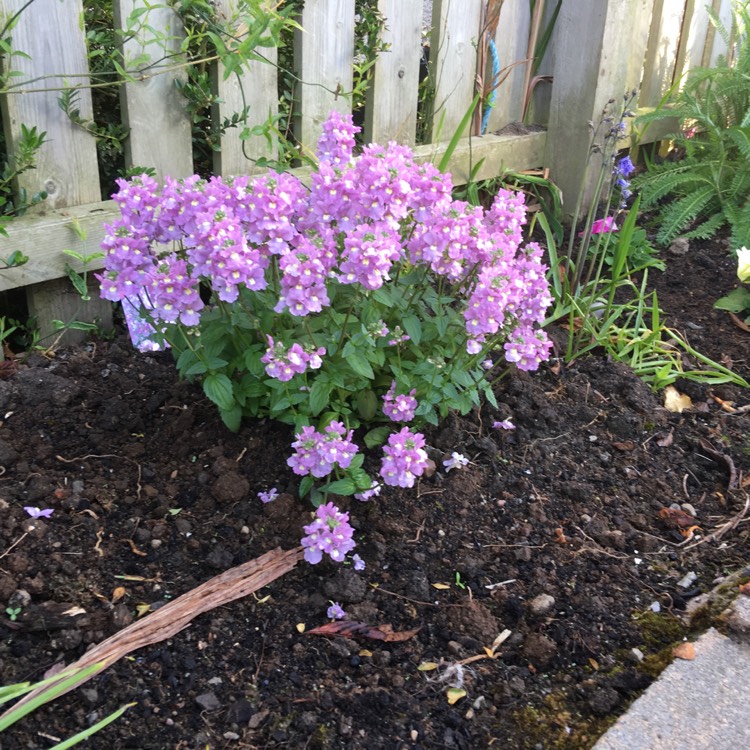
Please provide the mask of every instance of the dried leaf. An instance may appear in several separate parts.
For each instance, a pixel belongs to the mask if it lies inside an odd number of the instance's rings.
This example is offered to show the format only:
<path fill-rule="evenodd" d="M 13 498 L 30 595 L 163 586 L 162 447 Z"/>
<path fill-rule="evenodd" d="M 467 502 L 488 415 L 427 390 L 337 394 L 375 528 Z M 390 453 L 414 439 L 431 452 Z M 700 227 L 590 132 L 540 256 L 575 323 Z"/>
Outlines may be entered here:
<path fill-rule="evenodd" d="M 86 610 L 78 606 L 75 605 L 70 608 L 62 613 L 62 615 L 69 616 L 76 616 L 86 614 Z"/>
<path fill-rule="evenodd" d="M 635 447 L 635 443 L 632 441 L 625 441 L 623 442 L 615 442 L 611 443 L 612 447 L 618 450 L 623 452 L 627 452 L 632 451 Z"/>
<path fill-rule="evenodd" d="M 368 657 L 368 658 L 373 656 L 372 652 L 366 649 L 361 649 L 357 654 L 361 657 Z"/>
<path fill-rule="evenodd" d="M 467 694 L 465 690 L 460 688 L 451 688 L 446 691 L 447 698 L 450 705 L 454 705 L 456 703 L 462 698 L 466 696 Z"/>
<path fill-rule="evenodd" d="M 114 589 L 112 594 L 111 601 L 114 605 L 126 595 L 127 591 L 125 587 L 119 586 Z"/>
<path fill-rule="evenodd" d="M 135 606 L 138 618 L 142 617 L 149 613 L 151 609 L 151 605 L 147 603 L 140 603 Z"/>
<path fill-rule="evenodd" d="M 378 626 L 374 626 L 355 621 L 343 620 L 329 623 L 310 630 L 307 634 L 319 635 L 326 637 L 336 636 L 349 637 L 358 637 L 387 642 L 398 642 L 408 640 L 421 630 L 421 628 L 398 632 L 394 631 L 390 625 L 386 624 Z"/>
<path fill-rule="evenodd" d="M 742 584 L 739 586 L 739 590 L 740 594 L 747 596 L 750 596 L 750 582 L 745 582 L 747 583 Z"/>
<path fill-rule="evenodd" d="M 600 670 L 600 666 L 599 663 L 594 659 L 589 657 L 588 661 L 592 668 L 596 671 Z"/>
<path fill-rule="evenodd" d="M 304 633 L 306 628 L 305 624 L 303 623 L 298 623 L 296 626 L 296 630 L 300 633 Z"/>
<path fill-rule="evenodd" d="M 417 667 L 418 671 L 431 671 L 437 669 L 439 665 L 433 662 L 423 662 Z"/>
<path fill-rule="evenodd" d="M 692 404 L 690 397 L 684 394 L 680 394 L 674 386 L 668 385 L 664 391 L 664 405 L 667 410 L 671 412 L 681 413 L 686 409 L 691 408 Z"/>
<path fill-rule="evenodd" d="M 434 583 L 430 585 L 439 590 L 445 590 L 450 589 L 450 585 L 449 584 L 441 583 Z"/>
<path fill-rule="evenodd" d="M 656 441 L 657 445 L 660 447 L 668 447 L 672 445 L 673 441 L 673 431 L 670 430 L 669 432 L 661 435 Z"/>
<path fill-rule="evenodd" d="M 681 509 L 669 508 L 662 508 L 658 514 L 661 519 L 674 524 L 679 528 L 686 529 L 694 526 L 696 519 L 692 516 Z"/>
<path fill-rule="evenodd" d="M 695 649 L 693 643 L 688 642 L 684 642 L 673 649 L 673 657 L 685 660 L 695 660 Z"/>

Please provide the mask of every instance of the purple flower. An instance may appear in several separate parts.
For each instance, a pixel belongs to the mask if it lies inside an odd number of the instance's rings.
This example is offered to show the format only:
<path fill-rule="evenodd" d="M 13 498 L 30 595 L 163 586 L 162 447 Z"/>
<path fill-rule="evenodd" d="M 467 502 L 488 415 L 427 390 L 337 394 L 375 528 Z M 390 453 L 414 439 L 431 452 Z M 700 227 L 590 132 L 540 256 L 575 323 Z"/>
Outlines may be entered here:
<path fill-rule="evenodd" d="M 635 167 L 629 155 L 627 155 L 619 160 L 616 166 L 616 173 L 624 177 L 628 177 L 635 171 Z"/>
<path fill-rule="evenodd" d="M 384 456 L 381 464 L 380 475 L 388 486 L 413 487 L 416 477 L 422 475 L 428 464 L 429 458 L 424 448 L 425 442 L 422 433 L 412 433 L 405 426 L 400 432 L 391 434 L 388 439 L 388 445 L 383 448 Z"/>
<path fill-rule="evenodd" d="M 371 487 L 371 488 L 362 492 L 354 494 L 354 498 L 360 501 L 365 502 L 369 500 L 374 497 L 378 496 L 381 492 L 382 488 L 382 484 L 375 482 Z"/>
<path fill-rule="evenodd" d="M 340 512 L 336 506 L 329 502 L 317 508 L 315 521 L 303 528 L 307 536 L 301 540 L 301 544 L 305 549 L 304 556 L 305 560 L 312 564 L 317 564 L 322 560 L 323 554 L 328 554 L 335 562 L 342 562 L 346 556 L 356 545 L 353 539 L 354 530 L 349 523 L 349 514 Z"/>
<path fill-rule="evenodd" d="M 346 613 L 338 602 L 331 601 L 331 606 L 327 610 L 327 617 L 332 620 L 338 620 L 346 618 Z"/>
<path fill-rule="evenodd" d="M 383 413 L 393 421 L 400 422 L 410 422 L 414 417 L 418 402 L 414 395 L 417 389 L 412 389 L 408 395 L 401 395 L 395 396 L 396 381 L 392 381 L 390 388 L 384 396 Z"/>
<path fill-rule="evenodd" d="M 508 419 L 501 421 L 495 421 L 492 426 L 493 429 L 512 430 L 516 429 L 515 425 Z"/>
<path fill-rule="evenodd" d="M 37 507 L 28 506 L 24 506 L 24 511 L 30 516 L 35 519 L 42 517 L 49 518 L 53 513 L 55 509 L 41 509 Z"/>
<path fill-rule="evenodd" d="M 366 563 L 358 554 L 354 554 L 352 557 L 353 566 L 356 571 L 363 571 L 366 567 Z"/>
<path fill-rule="evenodd" d="M 456 468 L 461 468 L 469 464 L 469 460 L 461 454 L 453 451 L 450 458 L 443 461 L 443 466 L 444 464 L 447 473 Z"/>
<path fill-rule="evenodd" d="M 274 487 L 267 492 L 260 491 L 256 494 L 264 504 L 271 502 L 276 499 L 279 495 L 276 488 Z"/>

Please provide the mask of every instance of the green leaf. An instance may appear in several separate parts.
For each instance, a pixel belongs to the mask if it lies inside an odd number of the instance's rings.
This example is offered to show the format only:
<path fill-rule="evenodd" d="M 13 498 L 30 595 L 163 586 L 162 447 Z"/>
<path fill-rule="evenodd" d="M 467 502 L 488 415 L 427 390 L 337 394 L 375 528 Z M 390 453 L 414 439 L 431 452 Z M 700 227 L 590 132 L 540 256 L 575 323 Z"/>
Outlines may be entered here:
<path fill-rule="evenodd" d="M 746 310 L 750 310 L 750 291 L 743 287 L 739 287 L 718 300 L 714 304 L 715 308 L 728 311 L 737 314 L 742 313 Z"/>
<path fill-rule="evenodd" d="M 364 454 L 358 452 L 352 459 L 347 469 L 348 473 L 361 468 L 364 462 Z"/>
<path fill-rule="evenodd" d="M 202 361 L 197 361 L 183 371 L 183 375 L 186 377 L 189 377 L 206 373 L 208 370 L 206 363 Z"/>
<path fill-rule="evenodd" d="M 304 477 L 303 477 L 300 483 L 299 494 L 301 499 L 308 494 L 314 485 L 314 478 L 309 475 Z"/>
<path fill-rule="evenodd" d="M 79 295 L 83 298 L 88 298 L 88 291 L 85 279 L 78 273 L 67 262 L 64 267 L 67 275 Z"/>
<path fill-rule="evenodd" d="M 348 355 L 345 360 L 355 373 L 370 380 L 374 379 L 374 373 L 370 364 L 366 358 L 362 353 L 355 351 Z"/>
<path fill-rule="evenodd" d="M 345 478 L 333 482 L 322 487 L 321 490 L 329 493 L 347 496 L 354 494 L 357 490 L 355 483 L 350 478 Z"/>
<path fill-rule="evenodd" d="M 366 433 L 364 437 L 364 442 L 367 448 L 372 449 L 377 447 L 385 443 L 388 437 L 394 430 L 395 426 L 385 425 L 373 429 Z"/>
<path fill-rule="evenodd" d="M 409 315 L 404 317 L 403 324 L 404 329 L 415 345 L 419 346 L 422 339 L 422 328 L 421 321 L 414 315 Z"/>
<path fill-rule="evenodd" d="M 222 410 L 229 411 L 233 409 L 235 405 L 231 380 L 225 374 L 219 373 L 212 373 L 207 375 L 203 382 L 203 389 L 206 396 L 218 406 Z"/>
<path fill-rule="evenodd" d="M 313 416 L 319 415 L 330 403 L 330 396 L 333 389 L 333 384 L 321 376 L 319 376 L 312 385 L 309 394 L 310 409 Z"/>
<path fill-rule="evenodd" d="M 361 419 L 367 422 L 371 421 L 377 412 L 378 402 L 376 395 L 372 390 L 369 389 L 360 391 L 357 395 L 357 410 Z"/>
<path fill-rule="evenodd" d="M 235 404 L 232 408 L 228 410 L 220 409 L 220 416 L 225 425 L 230 431 L 235 433 L 238 432 L 241 424 L 242 414 L 242 410 L 239 404 Z"/>

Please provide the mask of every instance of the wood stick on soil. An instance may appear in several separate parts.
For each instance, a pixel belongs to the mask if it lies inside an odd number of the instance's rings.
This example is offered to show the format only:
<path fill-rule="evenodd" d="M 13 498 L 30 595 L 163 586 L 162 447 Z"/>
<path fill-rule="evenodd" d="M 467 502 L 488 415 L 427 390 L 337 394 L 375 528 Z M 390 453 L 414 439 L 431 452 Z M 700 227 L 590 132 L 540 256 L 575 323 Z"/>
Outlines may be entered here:
<path fill-rule="evenodd" d="M 69 687 L 65 693 L 78 687 L 123 657 L 138 649 L 170 638 L 187 627 L 194 618 L 203 613 L 255 592 L 292 570 L 303 557 L 302 547 L 285 551 L 276 549 L 257 558 L 225 571 L 162 607 L 146 617 L 135 622 L 89 650 L 76 662 L 65 669 L 62 679 L 70 676 L 72 671 L 100 664 L 100 667 Z M 40 690 L 31 691 L 0 717 L 4 718 L 11 711 L 28 702 L 57 683 L 53 683 Z"/>

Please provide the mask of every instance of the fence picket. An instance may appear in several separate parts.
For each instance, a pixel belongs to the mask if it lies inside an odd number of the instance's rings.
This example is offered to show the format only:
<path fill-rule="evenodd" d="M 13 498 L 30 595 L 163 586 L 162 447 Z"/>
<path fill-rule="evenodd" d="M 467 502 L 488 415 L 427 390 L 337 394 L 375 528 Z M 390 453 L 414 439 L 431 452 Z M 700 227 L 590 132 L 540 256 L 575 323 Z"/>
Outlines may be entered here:
<path fill-rule="evenodd" d="M 298 105 L 295 134 L 303 149 L 309 154 L 313 154 L 324 122 L 332 110 L 346 113 L 351 111 L 351 102 L 347 95 L 352 89 L 354 45 L 354 0 L 306 0 L 300 21 L 303 31 L 298 31 L 295 36 L 295 68 L 300 79 L 297 83 L 295 100 Z"/>
<path fill-rule="evenodd" d="M 249 107 L 245 124 L 226 130 L 220 137 L 220 150 L 214 153 L 214 173 L 224 175 L 249 174 L 258 171 L 252 160 L 264 157 L 272 159 L 279 155 L 276 142 L 271 146 L 264 136 L 251 136 L 243 141 L 240 136 L 244 127 L 251 129 L 278 115 L 277 73 L 277 48 L 265 47 L 260 50 L 267 62 L 250 61 L 237 73 L 225 78 L 222 63 L 217 63 L 214 81 L 214 91 L 220 100 L 213 110 L 214 121 L 219 122 Z M 218 0 L 217 11 L 223 21 L 229 22 L 234 36 L 241 38 L 248 31 L 243 29 L 237 16 L 238 0 Z"/>
<path fill-rule="evenodd" d="M 114 0 L 115 23 L 124 29 L 131 29 L 132 33 L 123 44 L 123 66 L 136 80 L 123 84 L 121 99 L 124 120 L 131 132 L 125 143 L 126 166 L 153 167 L 160 182 L 165 176 L 182 177 L 190 175 L 193 171 L 191 126 L 184 97 L 179 93 L 179 86 L 188 79 L 184 66 L 185 59 L 180 50 L 184 34 L 181 22 L 174 10 L 164 5 L 150 3 L 146 0 Z"/>
<path fill-rule="evenodd" d="M 526 64 L 521 61 L 526 60 L 529 37 L 530 13 L 528 0 L 506 0 L 501 8 L 497 30 L 495 36 L 495 43 L 501 71 L 500 78 L 508 77 L 496 88 L 496 99 L 490 115 L 487 132 L 493 132 L 513 122 L 520 121 L 522 116 L 522 105 L 524 94 L 524 77 Z M 485 80 L 489 83 L 492 79 L 492 59 L 488 53 L 488 71 L 485 75 Z"/>
<path fill-rule="evenodd" d="M 662 0 L 655 0 L 653 17 L 644 64 L 644 72 L 639 103 L 643 107 L 656 106 L 672 85 L 675 75 L 675 66 L 685 11 L 685 3 L 678 4 Z"/>
<path fill-rule="evenodd" d="M 414 144 L 416 135 L 420 63 L 422 54 L 421 39 L 422 32 L 421 27 L 423 10 L 422 0 L 379 0 L 378 7 L 384 18 L 382 41 L 389 45 L 387 51 L 381 54 L 374 67 L 373 77 L 368 93 L 364 134 L 366 141 L 384 144 L 391 140 L 410 145 Z"/>
<path fill-rule="evenodd" d="M 481 2 L 466 3 L 455 0 L 436 0 L 433 9 L 433 30 L 430 45 L 430 70 L 435 89 L 432 130 L 432 140 L 448 140 L 452 137 L 475 96 L 476 47 L 481 21 Z"/>
<path fill-rule="evenodd" d="M 12 56 L 2 61 L 9 71 L 16 71 L 23 74 L 9 80 L 23 93 L 11 92 L 3 97 L 5 132 L 9 155 L 21 139 L 21 125 L 47 132 L 47 140 L 36 156 L 37 168 L 20 176 L 18 185 L 32 194 L 44 189 L 48 196 L 43 206 L 46 210 L 101 200 L 95 138 L 83 128 L 74 124 L 58 104 L 61 87 L 82 84 L 76 95 L 75 106 L 83 120 L 90 121 L 92 117 L 91 92 L 87 87 L 89 70 L 84 41 L 79 25 L 82 9 L 82 0 L 71 0 L 63 4 L 53 0 L 39 0 L 20 13 L 17 25 L 12 31 L 13 48 L 29 56 Z M 21 10 L 25 3 L 21 0 L 3 0 L 0 4 L 0 19 Z M 54 23 L 47 22 L 50 17 L 56 18 Z"/>

